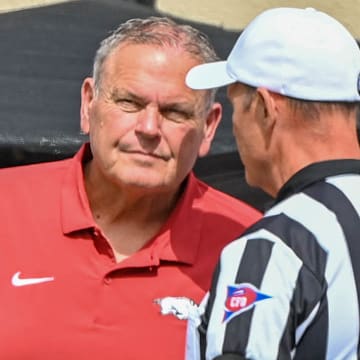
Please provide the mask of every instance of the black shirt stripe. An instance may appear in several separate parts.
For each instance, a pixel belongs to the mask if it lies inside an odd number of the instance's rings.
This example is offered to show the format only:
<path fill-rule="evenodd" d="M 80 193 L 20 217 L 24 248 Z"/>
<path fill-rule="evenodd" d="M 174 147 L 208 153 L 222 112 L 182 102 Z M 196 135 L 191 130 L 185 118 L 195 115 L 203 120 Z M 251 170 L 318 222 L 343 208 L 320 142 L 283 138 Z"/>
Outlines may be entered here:
<path fill-rule="evenodd" d="M 273 244 L 271 241 L 264 239 L 256 239 L 247 242 L 237 273 L 235 283 L 239 284 L 243 282 L 248 282 L 258 288 L 260 287 L 268 263 L 271 255 Z M 235 318 L 234 321 L 230 320 L 226 328 L 223 347 L 228 352 L 236 352 L 237 349 L 245 347 L 248 340 L 250 326 L 253 313 L 253 308 L 241 314 L 241 321 Z M 261 262 L 257 261 L 255 263 L 254 259 L 261 259 Z"/>
<path fill-rule="evenodd" d="M 320 183 L 322 184 L 317 184 L 305 190 L 304 193 L 316 200 L 320 202 L 335 214 L 344 234 L 349 251 L 353 271 L 356 285 L 358 299 L 360 299 L 360 237 L 359 233 L 360 225 L 360 220 L 359 216 L 351 202 L 344 194 L 343 192 L 333 185 L 328 183 Z M 358 354 L 360 354 L 360 343 L 358 343 Z"/>

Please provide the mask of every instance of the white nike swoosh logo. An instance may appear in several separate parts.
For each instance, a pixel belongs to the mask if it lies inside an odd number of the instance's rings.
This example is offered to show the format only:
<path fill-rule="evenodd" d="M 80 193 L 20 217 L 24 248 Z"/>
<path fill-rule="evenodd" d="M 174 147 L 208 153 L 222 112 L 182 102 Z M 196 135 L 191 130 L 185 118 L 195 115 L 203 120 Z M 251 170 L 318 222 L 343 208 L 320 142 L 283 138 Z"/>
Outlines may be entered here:
<path fill-rule="evenodd" d="M 17 287 L 30 285 L 42 283 L 52 281 L 56 278 L 52 277 L 48 277 L 30 278 L 20 278 L 21 272 L 16 272 L 12 277 L 11 282 L 13 286 Z"/>

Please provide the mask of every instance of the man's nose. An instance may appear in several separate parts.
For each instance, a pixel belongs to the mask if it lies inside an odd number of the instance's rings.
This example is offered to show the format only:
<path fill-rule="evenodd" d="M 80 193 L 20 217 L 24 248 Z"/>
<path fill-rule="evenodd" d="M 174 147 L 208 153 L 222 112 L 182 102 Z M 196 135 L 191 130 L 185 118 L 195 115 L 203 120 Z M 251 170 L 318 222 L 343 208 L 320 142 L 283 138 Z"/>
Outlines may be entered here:
<path fill-rule="evenodd" d="M 146 136 L 153 137 L 159 135 L 161 118 L 161 114 L 156 106 L 146 106 L 138 115 L 136 127 L 136 131 Z"/>

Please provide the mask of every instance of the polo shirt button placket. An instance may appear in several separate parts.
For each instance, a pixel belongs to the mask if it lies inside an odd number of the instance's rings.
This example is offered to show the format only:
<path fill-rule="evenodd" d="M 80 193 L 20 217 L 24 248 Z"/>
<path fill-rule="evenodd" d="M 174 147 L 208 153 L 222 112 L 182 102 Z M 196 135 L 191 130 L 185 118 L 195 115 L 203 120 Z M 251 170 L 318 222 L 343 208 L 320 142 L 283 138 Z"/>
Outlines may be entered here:
<path fill-rule="evenodd" d="M 150 256 L 150 263 L 153 264 L 154 264 L 154 256 L 152 253 Z M 153 271 L 154 267 L 155 266 L 151 265 L 148 267 L 148 271 L 151 272 Z"/>

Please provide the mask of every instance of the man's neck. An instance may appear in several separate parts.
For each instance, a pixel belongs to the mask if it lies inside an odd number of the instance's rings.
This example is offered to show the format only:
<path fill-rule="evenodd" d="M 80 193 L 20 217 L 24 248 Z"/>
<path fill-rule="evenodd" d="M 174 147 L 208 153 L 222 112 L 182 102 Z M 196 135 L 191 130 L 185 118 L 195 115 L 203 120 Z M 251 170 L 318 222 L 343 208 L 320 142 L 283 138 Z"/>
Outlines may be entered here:
<path fill-rule="evenodd" d="M 85 177 L 85 186 L 88 197 L 89 204 L 95 221 L 107 239 L 114 252 L 115 257 L 119 261 L 129 256 L 137 251 L 156 235 L 167 220 L 172 211 L 175 207 L 182 191 L 179 189 L 166 192 L 155 191 L 134 187 L 118 186 L 102 177 L 93 176 L 89 167 L 90 163 L 84 171 Z"/>

